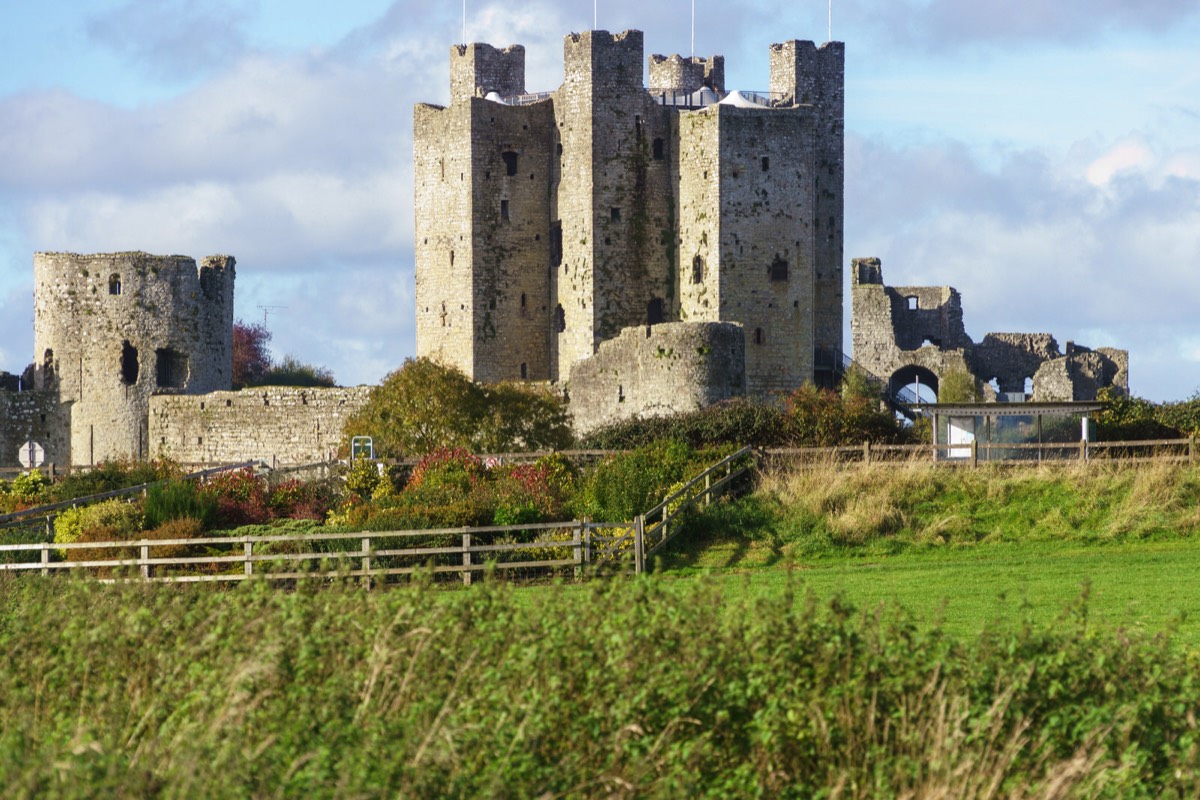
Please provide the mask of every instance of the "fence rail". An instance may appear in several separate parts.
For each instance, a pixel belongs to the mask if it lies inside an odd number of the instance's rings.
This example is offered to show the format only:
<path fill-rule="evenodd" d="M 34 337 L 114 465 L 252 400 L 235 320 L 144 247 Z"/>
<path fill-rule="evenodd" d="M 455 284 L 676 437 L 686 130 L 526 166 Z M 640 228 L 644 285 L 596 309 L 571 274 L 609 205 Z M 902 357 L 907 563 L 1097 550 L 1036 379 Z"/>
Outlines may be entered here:
<path fill-rule="evenodd" d="M 1118 441 L 1107 442 L 1023 443 L 916 444 L 906 445 L 864 443 L 860 445 L 829 447 L 771 448 L 760 451 L 769 463 L 806 463 L 853 462 L 864 463 L 905 461 L 914 462 L 931 462 L 952 466 L 978 466 L 982 464 L 1025 465 L 1047 461 L 1092 461 L 1132 463 L 1148 462 L 1183 463 L 1195 464 L 1200 457 L 1200 449 L 1195 436 L 1184 439 Z"/>
<path fill-rule="evenodd" d="M 345 577 L 384 582 L 391 576 L 410 576 L 416 573 L 457 574 L 467 586 L 475 575 L 491 569 L 499 573 L 517 570 L 550 574 L 567 569 L 577 576 L 600 569 L 621 571 L 630 565 L 633 549 L 632 525 L 576 521 L 522 525 L 397 531 L 217 537 L 58 544 L 47 542 L 0 546 L 0 572 L 35 572 L 45 575 L 83 569 L 110 580 L 132 577 L 157 582 L 235 582 L 257 577 L 278 581 L 314 577 Z M 53 560 L 55 553 L 65 560 Z"/>

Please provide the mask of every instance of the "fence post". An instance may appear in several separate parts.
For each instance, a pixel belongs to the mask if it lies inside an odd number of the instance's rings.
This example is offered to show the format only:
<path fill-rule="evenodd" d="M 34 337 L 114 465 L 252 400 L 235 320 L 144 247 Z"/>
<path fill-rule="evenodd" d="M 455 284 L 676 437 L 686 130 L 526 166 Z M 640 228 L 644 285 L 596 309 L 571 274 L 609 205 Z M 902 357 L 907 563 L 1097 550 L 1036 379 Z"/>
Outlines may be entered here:
<path fill-rule="evenodd" d="M 705 471 L 704 506 L 707 508 L 711 503 L 711 471 Z"/>
<path fill-rule="evenodd" d="M 592 529 L 589 521 L 586 517 L 583 522 L 584 550 L 584 563 L 590 565 L 592 561 L 592 556 L 591 533 Z"/>
<path fill-rule="evenodd" d="M 248 577 L 253 575 L 253 563 L 252 559 L 253 551 L 253 542 L 249 540 L 244 542 L 243 550 L 244 560 L 243 574 Z"/>
<path fill-rule="evenodd" d="M 583 558 L 582 539 L 582 523 L 574 527 L 572 536 L 573 556 L 575 564 L 574 571 L 574 576 L 576 580 L 580 580 L 582 576 L 582 562 Z"/>
<path fill-rule="evenodd" d="M 469 568 L 472 562 L 470 550 L 471 542 L 471 534 L 465 531 L 462 535 L 462 564 L 468 569 L 464 569 L 462 573 L 463 585 L 470 586 L 472 582 L 472 575 Z"/>
<path fill-rule="evenodd" d="M 641 574 L 644 570 L 644 554 L 643 550 L 644 542 L 644 515 L 639 515 L 635 518 L 634 525 L 634 529 L 635 537 L 634 542 L 635 574 Z"/>
<path fill-rule="evenodd" d="M 1196 437 L 1194 433 L 1189 436 L 1188 449 L 1188 456 L 1189 464 L 1193 465 L 1196 463 L 1195 446 Z"/>
<path fill-rule="evenodd" d="M 144 544 L 140 546 L 140 567 L 142 579 L 150 579 L 150 566 L 147 562 L 149 558 L 149 545 Z"/>
<path fill-rule="evenodd" d="M 364 537 L 361 541 L 361 550 L 362 554 L 361 567 L 364 574 L 362 577 L 362 584 L 364 588 L 369 590 L 371 587 L 370 568 L 371 570 L 370 547 L 370 537 Z"/>
<path fill-rule="evenodd" d="M 40 559 L 42 564 L 41 573 L 44 577 L 49 575 L 49 543 L 42 543 L 40 554 Z"/>
<path fill-rule="evenodd" d="M 978 442 L 976 439 L 972 439 L 971 444 L 971 455 L 972 467 L 977 468 L 978 466 Z"/>
<path fill-rule="evenodd" d="M 866 466 L 871 464 L 871 449 L 870 440 L 864 440 L 862 449 L 863 457 L 863 462 Z"/>

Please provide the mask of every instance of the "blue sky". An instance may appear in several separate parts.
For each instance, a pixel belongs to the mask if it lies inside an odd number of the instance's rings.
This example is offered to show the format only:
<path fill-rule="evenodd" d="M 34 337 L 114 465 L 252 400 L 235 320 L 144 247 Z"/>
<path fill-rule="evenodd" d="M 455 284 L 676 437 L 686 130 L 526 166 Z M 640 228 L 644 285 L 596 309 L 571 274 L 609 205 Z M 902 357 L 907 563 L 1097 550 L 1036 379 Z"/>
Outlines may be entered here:
<path fill-rule="evenodd" d="M 47 0 L 6 9 L 0 76 L 0 369 L 19 372 L 32 358 L 32 253 L 38 250 L 230 253 L 238 258 L 237 315 L 260 322 L 268 305 L 273 351 L 330 367 L 342 383 L 375 382 L 413 353 L 411 110 L 416 101 L 445 102 L 449 45 L 462 39 L 461 2 L 281 0 Z M 977 340 L 991 331 L 1047 331 L 1064 341 L 1130 349 L 1132 391 L 1155 400 L 1183 399 L 1200 385 L 1200 0 L 834 0 L 833 38 L 847 42 L 846 257 L 879 256 L 889 284 L 951 284 L 963 293 L 967 330 Z M 723 54 L 730 88 L 766 88 L 768 44 L 790 38 L 826 39 L 827 2 L 747 0 L 737 6 L 696 0 L 696 55 Z M 573 2 L 468 3 L 467 39 L 526 46 L 529 89 L 554 89 L 561 80 L 562 35 L 592 26 L 593 3 Z M 599 28 L 644 30 L 647 53 L 690 52 L 690 3 L 601 2 L 597 4 Z"/>

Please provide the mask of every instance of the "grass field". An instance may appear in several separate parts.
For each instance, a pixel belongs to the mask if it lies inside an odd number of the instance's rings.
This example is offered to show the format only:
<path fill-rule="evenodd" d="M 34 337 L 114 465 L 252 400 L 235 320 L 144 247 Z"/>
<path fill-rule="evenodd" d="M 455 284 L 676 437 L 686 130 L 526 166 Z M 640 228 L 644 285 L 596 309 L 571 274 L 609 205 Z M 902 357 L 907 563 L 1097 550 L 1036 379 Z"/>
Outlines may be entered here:
<path fill-rule="evenodd" d="M 663 561 L 666 579 L 685 579 L 704 573 L 721 582 L 729 596 L 770 596 L 786 591 L 811 590 L 823 598 L 839 594 L 858 608 L 897 604 L 923 623 L 938 622 L 947 633 L 974 637 L 987 625 L 1010 626 L 1028 621 L 1049 625 L 1087 592 L 1086 607 L 1091 624 L 1107 631 L 1123 628 L 1153 633 L 1171 630 L 1178 644 L 1200 647 L 1200 540 L 1087 546 L 1074 543 L 1000 543 L 883 557 L 831 557 L 806 564 L 788 563 L 734 542 L 717 542 L 705 548 L 703 564 L 670 571 L 671 557 Z M 720 566 L 722 560 L 735 566 Z"/>
<path fill-rule="evenodd" d="M 1200 625 L 1199 471 L 1190 468 L 1080 471 L 844 470 L 768 476 L 753 496 L 699 514 L 650 576 L 519 587 L 494 582 L 452 590 L 421 583 L 369 592 L 350 581 L 302 581 L 291 589 L 253 581 L 235 588 L 125 584 L 4 576 L 0 581 L 0 781 L 10 797 L 190 796 L 423 797 L 1191 797 L 1200 795 Z"/>

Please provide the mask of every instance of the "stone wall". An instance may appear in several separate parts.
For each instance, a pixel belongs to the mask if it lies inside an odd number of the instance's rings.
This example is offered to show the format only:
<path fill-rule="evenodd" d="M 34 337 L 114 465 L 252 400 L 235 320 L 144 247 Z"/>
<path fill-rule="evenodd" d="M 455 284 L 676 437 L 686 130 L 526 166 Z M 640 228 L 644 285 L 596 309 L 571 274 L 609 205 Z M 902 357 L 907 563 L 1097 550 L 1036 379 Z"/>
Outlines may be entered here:
<path fill-rule="evenodd" d="M 34 255 L 35 353 L 35 389 L 56 392 L 60 403 L 70 403 L 70 452 L 74 465 L 85 465 L 116 458 L 145 458 L 150 452 L 147 425 L 149 401 L 152 394 L 198 394 L 231 387 L 233 302 L 235 263 L 231 256 L 215 256 L 203 259 L 199 267 L 193 259 L 182 256 L 154 256 L 139 252 L 107 254 L 38 253 Z"/>
<path fill-rule="evenodd" d="M 668 323 L 651 327 L 627 328 L 617 337 L 603 343 L 595 356 L 572 367 L 568 390 L 575 429 L 580 433 L 629 418 L 666 415 L 696 410 L 720 401 L 745 394 L 744 362 L 745 346 L 742 326 L 732 323 Z"/>
<path fill-rule="evenodd" d="M 57 395 L 54 391 L 17 391 L 0 390 L 0 468 L 16 468 L 21 466 L 19 450 L 31 441 L 41 446 L 44 454 L 44 463 L 64 467 L 71 463 L 70 442 L 70 406 L 59 402 Z"/>
<path fill-rule="evenodd" d="M 237 391 L 216 392 L 197 397 L 161 395 L 150 398 L 149 431 L 154 456 L 169 457 L 183 463 L 228 463 L 259 459 L 273 465 L 306 464 L 333 458 L 341 441 L 345 420 L 367 403 L 370 386 L 344 388 L 259 387 Z"/>
<path fill-rule="evenodd" d="M 1023 394 L 1031 384 L 1031 401 L 1093 401 L 1101 388 L 1111 387 L 1124 395 L 1128 393 L 1128 352 L 1111 349 L 1090 350 L 1068 341 L 1065 354 L 1049 333 L 988 333 L 977 345 L 965 331 L 961 295 L 951 287 L 885 286 L 880 262 L 877 258 L 855 259 L 852 265 L 852 327 L 854 360 L 869 372 L 890 383 L 896 375 L 904 383 L 914 375 L 929 378 L 935 391 L 937 378 L 950 369 L 965 369 L 972 374 L 984 399 L 995 399 L 997 393 Z"/>

